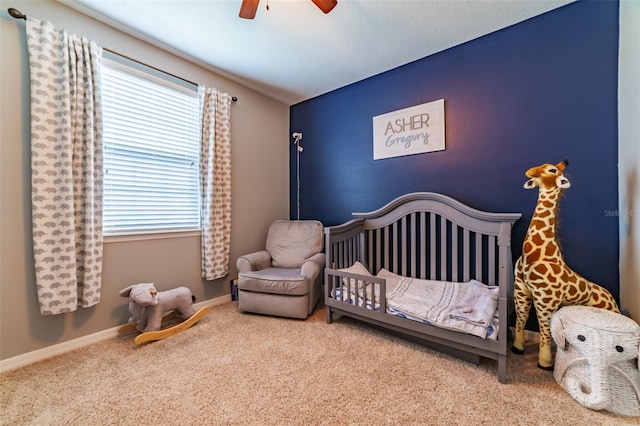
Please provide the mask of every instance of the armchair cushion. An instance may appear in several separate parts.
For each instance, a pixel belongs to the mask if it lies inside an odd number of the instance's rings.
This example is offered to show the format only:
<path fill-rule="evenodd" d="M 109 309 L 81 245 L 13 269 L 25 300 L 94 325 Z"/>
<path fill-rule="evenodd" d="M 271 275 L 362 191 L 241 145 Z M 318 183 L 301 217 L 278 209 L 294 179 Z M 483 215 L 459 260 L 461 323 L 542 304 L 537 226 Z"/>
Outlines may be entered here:
<path fill-rule="evenodd" d="M 272 257 L 272 267 L 291 268 L 301 268 L 302 264 L 310 257 L 322 251 L 323 245 L 323 225 L 318 221 L 286 221 L 283 220 L 274 222 L 270 227 L 267 236 L 266 249 Z"/>
<path fill-rule="evenodd" d="M 306 295 L 310 292 L 309 280 L 300 275 L 300 269 L 294 268 L 269 268 L 259 271 L 245 272 L 240 276 L 239 285 L 239 290 L 265 293 L 295 296 L 301 296 Z"/>

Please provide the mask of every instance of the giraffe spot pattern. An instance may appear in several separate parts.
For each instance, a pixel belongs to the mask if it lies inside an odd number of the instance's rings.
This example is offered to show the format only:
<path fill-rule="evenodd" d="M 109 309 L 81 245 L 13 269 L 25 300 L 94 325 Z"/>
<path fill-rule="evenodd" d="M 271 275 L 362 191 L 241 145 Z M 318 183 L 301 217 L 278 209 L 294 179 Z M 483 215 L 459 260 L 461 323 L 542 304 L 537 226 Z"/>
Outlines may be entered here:
<path fill-rule="evenodd" d="M 547 226 L 545 222 L 538 220 L 532 220 L 531 225 L 532 230 L 540 230 L 546 228 L 546 226 Z"/>
<path fill-rule="evenodd" d="M 531 241 L 533 246 L 536 247 L 542 246 L 544 243 L 544 239 L 539 235 L 541 234 L 534 234 L 532 237 Z"/>
<path fill-rule="evenodd" d="M 554 257 L 554 254 L 555 256 L 557 252 L 557 248 L 554 246 L 550 244 L 546 246 L 545 252 L 545 256 L 550 257 Z"/>

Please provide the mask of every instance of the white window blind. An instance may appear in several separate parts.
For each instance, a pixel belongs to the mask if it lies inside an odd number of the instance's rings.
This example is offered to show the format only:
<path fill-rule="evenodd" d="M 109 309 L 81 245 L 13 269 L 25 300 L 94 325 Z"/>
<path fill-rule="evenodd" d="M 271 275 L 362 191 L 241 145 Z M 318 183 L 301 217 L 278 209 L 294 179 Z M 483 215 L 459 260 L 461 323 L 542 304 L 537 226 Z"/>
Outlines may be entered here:
<path fill-rule="evenodd" d="M 155 75 L 104 57 L 102 69 L 104 131 L 104 186 L 103 231 L 105 235 L 196 230 L 200 228 L 199 164 L 199 108 L 197 87 L 186 87 Z"/>

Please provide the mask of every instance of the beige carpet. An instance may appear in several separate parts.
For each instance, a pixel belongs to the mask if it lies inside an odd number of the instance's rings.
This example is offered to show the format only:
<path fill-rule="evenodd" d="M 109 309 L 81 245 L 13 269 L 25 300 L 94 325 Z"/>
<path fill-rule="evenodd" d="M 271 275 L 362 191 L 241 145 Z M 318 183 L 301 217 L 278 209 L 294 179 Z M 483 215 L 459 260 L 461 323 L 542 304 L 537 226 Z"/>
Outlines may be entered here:
<path fill-rule="evenodd" d="M 219 425 L 242 424 L 265 425 L 370 425 L 374 424 L 423 425 L 601 425 L 640 424 L 640 420 L 621 417 L 605 412 L 595 412 L 581 406 L 554 382 L 551 373 L 540 370 L 535 366 L 536 346 L 529 345 L 524 356 L 509 355 L 508 384 L 500 386 L 495 375 L 496 362 L 487 360 L 476 366 L 372 329 L 344 317 L 330 325 L 324 322 L 324 308 L 305 321 L 239 314 L 234 302 L 217 307 L 191 329 L 169 339 L 139 346 L 133 344 L 133 335 L 113 339 L 0 375 L 0 417 L 3 425 Z"/>

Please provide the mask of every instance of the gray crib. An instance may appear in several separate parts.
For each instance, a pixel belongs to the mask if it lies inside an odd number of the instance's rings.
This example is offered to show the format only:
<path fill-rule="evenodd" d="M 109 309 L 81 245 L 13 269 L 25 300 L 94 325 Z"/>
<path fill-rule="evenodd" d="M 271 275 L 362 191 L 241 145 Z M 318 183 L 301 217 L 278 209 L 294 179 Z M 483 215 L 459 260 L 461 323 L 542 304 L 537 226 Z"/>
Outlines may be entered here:
<path fill-rule="evenodd" d="M 497 361 L 497 375 L 501 384 L 506 382 L 506 372 L 508 313 L 512 299 L 513 271 L 511 248 L 511 228 L 522 215 L 518 213 L 492 213 L 480 211 L 442 194 L 427 192 L 405 194 L 372 213 L 353 213 L 354 219 L 341 225 L 325 228 L 326 265 L 325 272 L 325 302 L 327 323 L 331 323 L 335 314 L 341 314 L 382 328 L 387 331 L 477 364 L 482 356 Z M 497 340 L 490 340 L 387 314 L 385 279 L 338 270 L 349 267 L 357 261 L 366 265 L 370 273 L 375 274 L 382 268 L 402 276 L 441 281 L 464 282 L 474 279 L 488 285 L 499 286 L 498 316 L 503 326 L 498 327 Z M 336 296 L 336 290 L 344 283 L 371 283 L 380 285 L 379 306 L 353 303 Z"/>

